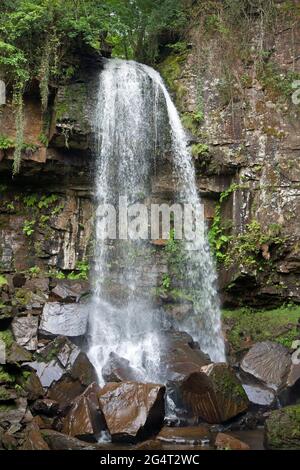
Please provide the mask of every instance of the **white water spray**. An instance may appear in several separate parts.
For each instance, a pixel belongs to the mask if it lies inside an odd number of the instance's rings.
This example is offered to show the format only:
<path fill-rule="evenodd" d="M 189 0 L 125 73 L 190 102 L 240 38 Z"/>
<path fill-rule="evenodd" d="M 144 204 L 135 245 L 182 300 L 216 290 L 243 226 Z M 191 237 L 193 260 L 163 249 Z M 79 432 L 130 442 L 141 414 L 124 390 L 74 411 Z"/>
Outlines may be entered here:
<path fill-rule="evenodd" d="M 120 196 L 126 196 L 130 204 L 138 201 L 142 194 L 144 198 L 151 197 L 151 177 L 156 168 L 157 160 L 171 140 L 174 169 L 178 187 L 177 201 L 190 203 L 196 207 L 200 203 L 196 187 L 195 173 L 185 134 L 177 111 L 159 74 L 149 67 L 131 61 L 109 60 L 100 75 L 94 126 L 97 146 L 96 201 L 98 206 L 109 203 L 116 206 Z M 94 296 L 91 308 L 89 332 L 89 356 L 98 371 L 100 382 L 102 382 L 102 369 L 112 351 L 129 360 L 131 365 L 139 370 L 145 380 L 156 380 L 159 376 L 159 335 L 164 323 L 163 315 L 154 305 L 152 297 L 141 292 L 139 280 L 143 273 L 145 241 L 103 241 L 103 225 L 96 212 L 95 244 Z M 195 313 L 182 323 L 173 324 L 177 329 L 188 332 L 200 345 L 201 349 L 209 354 L 214 361 L 225 361 L 224 344 L 221 333 L 220 310 L 215 286 L 216 276 L 207 241 L 203 239 L 196 251 L 186 250 L 184 285 L 196 292 Z"/>

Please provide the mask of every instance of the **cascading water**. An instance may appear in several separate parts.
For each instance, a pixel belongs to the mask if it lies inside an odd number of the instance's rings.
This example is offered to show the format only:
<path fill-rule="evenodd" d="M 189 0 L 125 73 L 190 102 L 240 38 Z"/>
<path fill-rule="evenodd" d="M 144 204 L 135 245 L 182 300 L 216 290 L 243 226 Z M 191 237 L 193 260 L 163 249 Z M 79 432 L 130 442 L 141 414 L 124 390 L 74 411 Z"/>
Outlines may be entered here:
<path fill-rule="evenodd" d="M 97 155 L 96 188 L 96 201 L 98 209 L 96 215 L 95 242 L 94 292 L 89 325 L 89 357 L 94 364 L 102 382 L 102 369 L 112 351 L 127 359 L 141 373 L 141 380 L 159 380 L 159 336 L 161 329 L 167 327 L 163 312 L 157 308 L 151 295 L 141 288 L 148 240 L 125 240 L 122 234 L 122 226 L 127 224 L 128 220 L 120 220 L 118 240 L 104 239 L 103 204 L 118 206 L 120 196 L 127 199 L 128 205 L 151 199 L 151 179 L 159 157 L 170 145 L 173 159 L 174 177 L 178 186 L 176 201 L 199 205 L 194 169 L 185 134 L 176 109 L 159 74 L 149 67 L 132 61 L 109 60 L 100 74 L 98 94 L 94 122 Z M 225 361 L 224 344 L 221 333 L 220 311 L 215 287 L 216 275 L 205 236 L 196 250 L 190 251 L 183 243 L 184 259 L 182 265 L 183 285 L 195 293 L 195 312 L 181 323 L 173 324 L 177 329 L 188 332 L 200 345 L 201 349 L 209 354 L 214 361 Z M 116 215 L 121 217 L 120 209 Z"/>

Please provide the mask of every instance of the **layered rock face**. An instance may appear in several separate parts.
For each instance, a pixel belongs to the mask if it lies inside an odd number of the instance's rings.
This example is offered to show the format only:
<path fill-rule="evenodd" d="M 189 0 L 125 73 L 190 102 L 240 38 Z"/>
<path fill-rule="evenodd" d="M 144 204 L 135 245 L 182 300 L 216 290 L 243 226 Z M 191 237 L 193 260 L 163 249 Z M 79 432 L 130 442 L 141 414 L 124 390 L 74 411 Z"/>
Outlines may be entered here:
<path fill-rule="evenodd" d="M 249 18 L 248 26 L 239 32 L 239 26 L 227 33 L 207 23 L 205 15 L 196 9 L 197 20 L 190 31 L 188 49 L 181 53 L 169 55 L 160 66 L 162 74 L 173 90 L 184 121 L 191 133 L 192 150 L 197 170 L 198 186 L 204 202 L 208 219 L 215 224 L 215 232 L 220 229 L 216 236 L 215 245 L 218 257 L 220 282 L 224 300 L 234 306 L 242 304 L 262 305 L 279 304 L 287 298 L 299 303 L 300 295 L 298 281 L 300 261 L 299 252 L 300 227 L 297 215 L 299 211 L 299 151 L 300 145 L 299 108 L 292 96 L 297 89 L 295 80 L 299 80 L 299 24 L 285 13 L 285 2 L 274 2 L 278 15 L 268 26 L 266 18 L 262 18 L 264 28 L 255 14 Z M 215 208 L 222 194 L 221 221 L 215 219 Z"/>

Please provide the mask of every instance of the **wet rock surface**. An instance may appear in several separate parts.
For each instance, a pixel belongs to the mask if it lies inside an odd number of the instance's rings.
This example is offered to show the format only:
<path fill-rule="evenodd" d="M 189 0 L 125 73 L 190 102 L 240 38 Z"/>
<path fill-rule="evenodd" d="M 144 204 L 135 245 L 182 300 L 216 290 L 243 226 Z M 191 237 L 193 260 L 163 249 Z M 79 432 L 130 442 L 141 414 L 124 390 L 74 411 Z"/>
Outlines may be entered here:
<path fill-rule="evenodd" d="M 142 380 L 142 374 L 137 370 L 131 367 L 129 361 L 125 359 L 120 357 L 116 353 L 111 353 L 107 362 L 103 368 L 102 373 L 103 379 L 107 382 L 119 382 L 134 381 L 138 381 Z"/>
<path fill-rule="evenodd" d="M 241 363 L 241 367 L 242 371 L 254 377 L 271 389 L 276 390 L 284 386 L 291 366 L 291 357 L 288 350 L 283 346 L 277 343 L 273 343 L 267 340 L 266 342 L 258 343 L 253 346 L 243 359 Z"/>
<path fill-rule="evenodd" d="M 178 444 L 194 446 L 195 445 L 208 445 L 211 439 L 211 435 L 209 429 L 203 425 L 198 426 L 178 428 L 174 427 L 164 427 L 158 434 L 156 439 L 160 441 L 165 444 Z"/>
<path fill-rule="evenodd" d="M 250 446 L 247 444 L 241 441 L 235 437 L 234 436 L 223 433 L 218 433 L 216 437 L 215 443 L 215 447 L 219 450 L 250 450 Z"/>
<path fill-rule="evenodd" d="M 160 430 L 163 424 L 164 416 L 164 399 L 165 389 L 162 385 L 150 384 L 144 384 L 132 382 L 125 382 L 123 383 L 109 383 L 101 389 L 99 397 L 101 408 L 105 418 L 109 432 L 113 441 L 132 442 L 142 439 Z"/>
<path fill-rule="evenodd" d="M 209 423 L 221 423 L 230 419 L 247 410 L 249 403 L 247 396 L 240 382 L 231 367 L 225 364 L 221 363 L 219 364 L 212 364 L 202 367 L 199 372 L 194 372 L 188 376 L 181 384 L 180 389 L 184 402 L 192 411 L 194 415 L 200 417 Z"/>
<path fill-rule="evenodd" d="M 104 416 L 100 408 L 99 398 L 100 388 L 95 382 L 86 389 L 84 393 L 75 399 L 69 412 L 63 421 L 63 427 L 62 429 L 63 433 L 86 441 L 95 442 L 100 436 L 102 431 L 107 430 Z"/>
<path fill-rule="evenodd" d="M 73 337 L 83 336 L 86 332 L 87 328 L 88 314 L 89 314 L 87 305 L 75 303 L 69 304 L 61 304 L 57 302 L 45 303 L 41 319 L 39 329 L 40 335 L 51 336 L 57 336 L 59 335 Z"/>

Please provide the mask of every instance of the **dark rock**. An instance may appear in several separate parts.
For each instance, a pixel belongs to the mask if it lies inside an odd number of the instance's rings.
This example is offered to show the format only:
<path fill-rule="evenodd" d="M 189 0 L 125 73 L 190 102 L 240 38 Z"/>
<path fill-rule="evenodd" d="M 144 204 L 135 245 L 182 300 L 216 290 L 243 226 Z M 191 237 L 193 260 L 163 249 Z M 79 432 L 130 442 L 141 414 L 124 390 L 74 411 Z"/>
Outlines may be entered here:
<path fill-rule="evenodd" d="M 230 419 L 247 410 L 249 403 L 247 396 L 240 382 L 231 367 L 223 363 L 218 363 L 202 367 L 199 372 L 194 372 L 185 378 L 180 385 L 180 390 L 184 401 L 189 408 L 193 411 L 194 415 L 200 417 L 209 423 L 221 423 Z"/>
<path fill-rule="evenodd" d="M 65 374 L 67 374 L 76 381 L 77 379 L 82 385 L 86 386 L 95 381 L 96 373 L 94 368 L 85 353 L 81 352 L 79 348 L 64 337 L 57 337 L 56 339 L 39 351 L 39 360 L 26 364 L 35 370 L 43 386 L 47 388 L 51 386 L 54 382 L 58 382 Z"/>
<path fill-rule="evenodd" d="M 30 351 L 36 351 L 37 347 L 38 316 L 28 315 L 27 316 L 19 317 L 14 318 L 12 324 L 12 328 L 15 339 L 17 343 L 25 348 Z"/>
<path fill-rule="evenodd" d="M 4 449 L 9 450 L 15 450 L 18 446 L 18 442 L 16 438 L 10 433 L 6 432 L 1 435 L 1 442 Z"/>
<path fill-rule="evenodd" d="M 51 292 L 56 296 L 65 301 L 72 301 L 79 302 L 80 298 L 88 294 L 90 290 L 89 283 L 86 281 L 74 281 L 66 279 L 64 280 L 58 280 L 56 286 Z"/>
<path fill-rule="evenodd" d="M 160 365 L 162 377 L 164 377 L 166 381 L 179 381 L 183 379 L 192 372 L 198 370 L 203 366 L 211 363 L 210 357 L 198 349 L 190 336 L 186 333 L 174 331 L 170 331 L 162 335 L 161 344 L 161 363 Z"/>
<path fill-rule="evenodd" d="M 295 405 L 276 410 L 271 412 L 265 423 L 265 446 L 267 449 L 282 450 L 300 450 L 300 405 Z"/>
<path fill-rule="evenodd" d="M 30 361 L 32 357 L 32 354 L 26 349 L 15 342 L 13 342 L 9 349 L 7 357 L 7 363 L 12 364 L 19 364 L 21 363 Z"/>
<path fill-rule="evenodd" d="M 99 397 L 100 388 L 95 382 L 86 389 L 84 393 L 75 400 L 72 407 L 63 421 L 63 433 L 87 441 L 94 442 L 100 436 L 102 431 L 106 430 L 106 425 L 104 416 L 100 408 Z"/>
<path fill-rule="evenodd" d="M 75 361 L 70 371 L 70 375 L 71 375 L 73 379 L 79 379 L 80 383 L 86 386 L 97 380 L 97 374 L 93 366 L 84 352 L 80 352 Z"/>
<path fill-rule="evenodd" d="M 241 367 L 242 371 L 256 378 L 269 388 L 270 388 L 276 391 L 285 385 L 286 381 L 291 365 L 291 358 L 288 350 L 280 344 L 267 341 L 259 343 L 256 343 L 244 357 L 241 363 Z"/>
<path fill-rule="evenodd" d="M 123 358 L 112 352 L 110 355 L 108 360 L 102 370 L 102 374 L 103 378 L 106 382 L 113 382 L 136 381 L 141 381 L 142 377 L 138 370 L 133 369 L 130 365 L 129 361 Z"/>
<path fill-rule="evenodd" d="M 21 385 L 24 391 L 26 392 L 27 398 L 29 401 L 33 401 L 38 399 L 44 396 L 44 390 L 40 381 L 35 371 L 30 371 L 30 373 L 25 377 L 18 381 L 19 385 Z"/>
<path fill-rule="evenodd" d="M 231 435 L 230 435 L 223 433 L 218 433 L 216 437 L 215 443 L 215 447 L 219 450 L 250 450 L 250 449 L 249 445 L 243 442 Z"/>
<path fill-rule="evenodd" d="M 0 423 L 9 423 L 10 427 L 14 427 L 18 431 L 21 427 L 21 422 L 25 415 L 27 407 L 27 400 L 24 398 L 19 398 L 13 402 L 9 402 L 1 406 L 0 411 Z"/>
<path fill-rule="evenodd" d="M 45 415 L 51 417 L 53 417 L 57 415 L 59 411 L 59 403 L 53 400 L 49 399 L 42 399 L 35 401 L 35 402 L 32 408 L 32 409 L 35 413 Z"/>
<path fill-rule="evenodd" d="M 21 288 L 25 285 L 26 281 L 26 277 L 25 275 L 21 273 L 18 273 L 13 276 L 13 286 L 16 288 Z"/>
<path fill-rule="evenodd" d="M 118 441 L 133 442 L 143 439 L 161 429 L 164 418 L 164 401 L 165 387 L 155 384 L 146 384 L 130 382 L 122 383 L 108 383 L 100 392 L 100 403 L 107 425 L 108 429 L 113 441 Z"/>
<path fill-rule="evenodd" d="M 59 403 L 61 408 L 65 407 L 69 404 L 85 390 L 85 386 L 80 383 L 79 380 L 74 380 L 71 376 L 65 375 L 58 381 L 53 383 L 49 389 L 47 396 L 51 399 L 55 400 Z"/>
<path fill-rule="evenodd" d="M 28 430 L 25 433 L 25 439 L 21 448 L 21 450 L 30 450 L 35 451 L 46 450 L 50 450 L 48 445 L 44 439 L 37 425 L 35 423 L 34 425 L 30 425 Z"/>
<path fill-rule="evenodd" d="M 42 430 L 41 433 L 43 437 L 49 446 L 51 450 L 88 450 L 93 448 L 97 450 L 97 446 L 92 447 L 91 444 L 85 442 L 78 439 L 61 433 L 54 430 L 50 430 Z"/>
<path fill-rule="evenodd" d="M 190 445 L 192 446 L 197 445 L 208 444 L 210 440 L 210 433 L 208 428 L 204 426 L 200 426 L 188 427 L 164 427 L 160 432 L 156 438 L 160 441 L 167 444 L 175 444 Z"/>
<path fill-rule="evenodd" d="M 75 337 L 82 336 L 86 333 L 88 317 L 89 314 L 87 305 L 75 303 L 71 304 L 61 304 L 57 302 L 49 302 L 45 304 L 42 315 L 39 330 L 40 334 L 48 336 L 57 336 L 61 335 L 69 337 Z"/>

